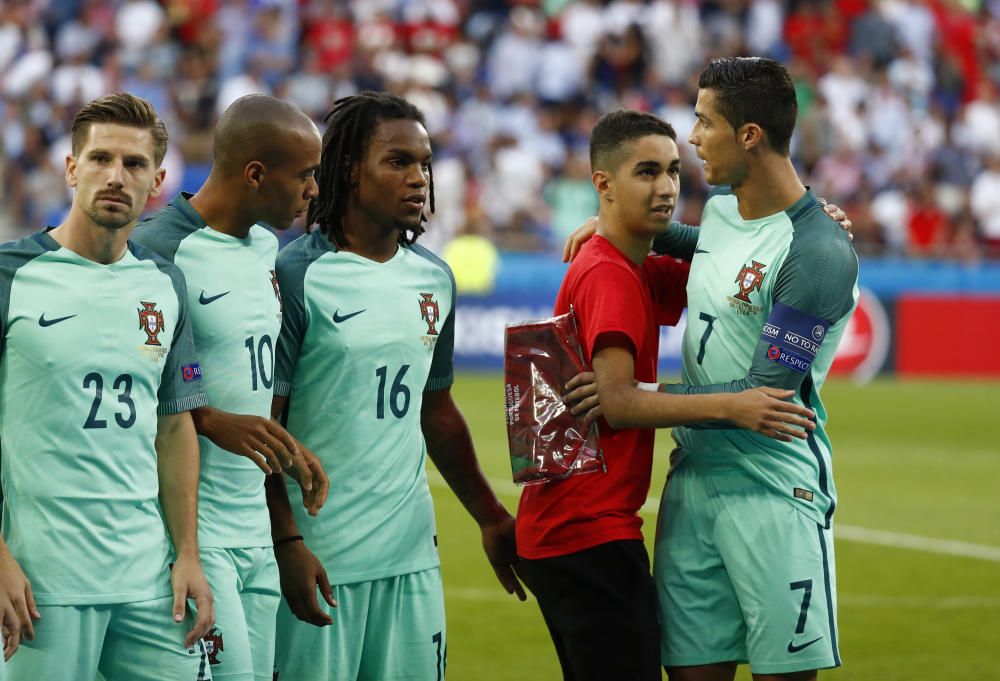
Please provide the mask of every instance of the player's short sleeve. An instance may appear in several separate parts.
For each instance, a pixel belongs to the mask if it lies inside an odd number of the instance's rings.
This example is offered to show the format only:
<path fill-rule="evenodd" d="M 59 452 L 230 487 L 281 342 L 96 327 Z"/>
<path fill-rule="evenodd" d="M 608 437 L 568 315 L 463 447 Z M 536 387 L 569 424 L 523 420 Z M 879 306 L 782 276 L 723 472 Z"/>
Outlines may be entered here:
<path fill-rule="evenodd" d="M 659 255 L 668 255 L 689 261 L 693 258 L 696 248 L 700 231 L 698 227 L 687 225 L 677 222 L 672 222 L 667 232 L 657 235 L 653 242 L 652 247 L 653 252 Z"/>
<path fill-rule="evenodd" d="M 158 415 L 166 415 L 179 413 L 207 405 L 207 397 L 202 386 L 202 374 L 195 347 L 194 339 L 187 307 L 188 300 L 185 282 L 181 272 L 176 266 L 164 264 L 160 266 L 161 271 L 169 275 L 178 301 L 178 317 L 173 333 L 171 347 L 166 357 L 158 394 Z"/>
<path fill-rule="evenodd" d="M 690 264 L 670 257 L 660 256 L 651 256 L 644 261 L 643 268 L 650 283 L 657 324 L 663 326 L 673 326 L 677 324 L 687 304 L 686 286 L 690 270 Z"/>
<path fill-rule="evenodd" d="M 299 354 L 305 335 L 308 324 L 305 297 L 305 278 L 308 267 L 312 260 L 302 252 L 291 248 L 287 248 L 279 252 L 276 262 L 276 271 L 282 302 L 282 323 L 276 349 L 274 391 L 275 396 L 287 397 L 290 393 Z"/>
<path fill-rule="evenodd" d="M 592 360 L 593 349 L 599 336 L 611 333 L 624 334 L 631 342 L 634 353 L 641 348 L 645 337 L 644 316 L 636 308 L 637 301 L 643 300 L 640 279 L 624 265 L 605 261 L 596 264 L 581 275 L 574 289 L 571 302 L 577 315 L 583 343 L 588 361 Z"/>
<path fill-rule="evenodd" d="M 447 389 L 454 383 L 454 334 L 457 300 L 457 286 L 452 270 L 448 264 L 429 250 L 417 244 L 413 244 L 410 249 L 418 255 L 425 258 L 441 269 L 447 277 L 450 293 L 451 305 L 436 343 L 428 376 L 424 389 L 425 392 Z"/>

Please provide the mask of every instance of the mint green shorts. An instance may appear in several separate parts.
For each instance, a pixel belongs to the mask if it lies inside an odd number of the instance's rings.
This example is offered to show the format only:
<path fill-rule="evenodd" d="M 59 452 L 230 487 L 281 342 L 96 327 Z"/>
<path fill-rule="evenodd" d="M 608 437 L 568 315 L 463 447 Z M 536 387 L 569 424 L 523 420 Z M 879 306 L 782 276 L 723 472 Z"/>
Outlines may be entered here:
<path fill-rule="evenodd" d="M 191 613 L 181 624 L 172 620 L 173 598 L 169 597 L 147 601 L 112 605 L 78 606 L 38 605 L 41 618 L 35 622 L 35 640 L 22 642 L 18 650 L 7 664 L 7 681 L 90 681 L 99 673 L 108 681 L 206 681 L 212 677 L 201 642 L 190 648 L 184 647 L 184 638 L 193 624 Z"/>
<path fill-rule="evenodd" d="M 654 555 L 654 577 L 657 584 L 662 626 L 661 653 L 664 666 L 687 666 L 726 662 L 749 662 L 754 674 L 777 674 L 840 666 L 837 641 L 835 569 L 832 533 L 780 497 L 766 491 L 735 467 L 694 462 L 688 456 L 670 473 L 661 499 Z"/>
<path fill-rule="evenodd" d="M 205 574 L 213 593 L 216 622 L 204 641 L 213 678 L 217 681 L 271 681 L 273 677 L 276 616 L 280 597 L 279 575 L 272 547 L 231 549 L 219 548 L 203 548 L 200 555 Z"/>
<path fill-rule="evenodd" d="M 333 593 L 339 607 L 331 608 L 319 597 L 320 606 L 333 618 L 333 625 L 318 627 L 298 620 L 282 598 L 278 616 L 275 681 L 443 681 L 445 677 L 446 655 L 446 634 L 443 590 L 439 567 L 429 570 L 367 582 L 333 586 Z"/>

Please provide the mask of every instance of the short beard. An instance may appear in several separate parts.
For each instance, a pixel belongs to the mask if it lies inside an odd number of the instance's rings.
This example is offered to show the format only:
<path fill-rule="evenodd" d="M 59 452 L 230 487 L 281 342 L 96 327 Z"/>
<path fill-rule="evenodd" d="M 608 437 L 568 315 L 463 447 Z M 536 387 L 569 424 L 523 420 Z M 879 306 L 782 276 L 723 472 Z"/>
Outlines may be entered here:
<path fill-rule="evenodd" d="M 88 210 L 83 210 L 90 220 L 99 227 L 112 231 L 117 231 L 131 225 L 135 220 L 137 216 L 133 216 L 128 212 L 116 213 L 103 212 L 93 209 Z"/>

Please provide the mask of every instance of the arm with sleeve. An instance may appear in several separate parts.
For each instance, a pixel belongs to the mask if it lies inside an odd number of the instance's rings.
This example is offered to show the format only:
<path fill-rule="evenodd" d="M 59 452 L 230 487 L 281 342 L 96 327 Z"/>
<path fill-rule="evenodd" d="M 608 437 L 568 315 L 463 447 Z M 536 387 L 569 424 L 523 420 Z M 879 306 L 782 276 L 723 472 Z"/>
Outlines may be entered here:
<path fill-rule="evenodd" d="M 858 262 L 846 236 L 835 240 L 803 238 L 799 243 L 793 238 L 788 255 L 780 267 L 773 292 L 773 306 L 759 338 L 748 374 L 742 378 L 724 383 L 697 386 L 685 384 L 661 384 L 661 391 L 676 394 L 698 394 L 722 392 L 736 392 L 762 386 L 798 390 L 825 338 L 827 330 L 853 309 L 853 289 L 857 278 Z"/>

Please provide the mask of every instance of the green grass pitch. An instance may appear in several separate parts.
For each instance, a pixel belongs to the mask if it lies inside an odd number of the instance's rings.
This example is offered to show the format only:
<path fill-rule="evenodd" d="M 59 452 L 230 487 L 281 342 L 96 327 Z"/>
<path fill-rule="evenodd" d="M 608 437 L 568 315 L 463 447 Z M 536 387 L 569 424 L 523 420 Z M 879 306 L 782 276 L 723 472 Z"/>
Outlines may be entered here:
<path fill-rule="evenodd" d="M 822 393 L 831 415 L 829 427 L 834 445 L 834 470 L 839 496 L 836 549 L 838 572 L 840 644 L 844 667 L 819 676 L 839 681 L 1000 680 L 1000 507 L 1000 383 L 924 382 L 881 380 L 865 386 L 839 381 L 829 381 Z M 429 474 L 435 499 L 448 614 L 448 677 L 450 681 L 557 681 L 561 679 L 553 648 L 533 599 L 522 604 L 502 591 L 482 553 L 478 530 L 433 469 Z M 482 466 L 510 511 L 515 511 L 519 490 L 511 483 L 503 418 L 502 379 L 495 374 L 460 374 L 452 390 L 470 425 Z M 660 495 L 671 441 L 666 431 L 657 436 L 657 458 L 651 494 Z M 655 520 L 654 513 L 644 513 L 647 542 Z M 751 678 L 744 666 L 737 679 Z"/>

